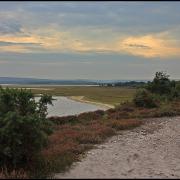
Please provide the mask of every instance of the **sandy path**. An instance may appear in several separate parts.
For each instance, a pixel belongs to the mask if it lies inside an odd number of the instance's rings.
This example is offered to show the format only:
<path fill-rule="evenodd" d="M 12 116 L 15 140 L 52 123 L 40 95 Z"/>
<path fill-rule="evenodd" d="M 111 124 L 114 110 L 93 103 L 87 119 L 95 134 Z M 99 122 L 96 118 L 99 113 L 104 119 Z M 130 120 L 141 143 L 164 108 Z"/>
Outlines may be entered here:
<path fill-rule="evenodd" d="M 84 159 L 80 162 L 75 163 L 69 171 L 63 174 L 57 174 L 54 178 L 180 178 L 180 117 L 174 117 L 172 118 L 162 118 L 152 119 L 146 120 L 146 124 L 133 130 L 122 131 L 117 135 L 109 139 L 105 143 L 101 145 L 97 145 L 95 149 L 89 151 Z"/>

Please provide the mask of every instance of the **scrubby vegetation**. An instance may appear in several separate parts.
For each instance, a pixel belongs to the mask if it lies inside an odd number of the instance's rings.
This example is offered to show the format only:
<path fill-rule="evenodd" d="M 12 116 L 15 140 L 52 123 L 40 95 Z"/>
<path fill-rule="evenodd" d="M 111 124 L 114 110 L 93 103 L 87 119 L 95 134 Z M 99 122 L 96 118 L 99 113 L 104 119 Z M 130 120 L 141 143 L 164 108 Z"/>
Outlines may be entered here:
<path fill-rule="evenodd" d="M 180 98 L 180 86 L 179 82 L 174 81 L 169 79 L 169 75 L 163 72 L 156 72 L 155 76 L 152 82 L 148 82 L 144 88 L 137 91 L 133 100 L 137 107 L 144 107 L 151 108 L 159 106 L 163 103 L 166 102 L 166 103 Z"/>
<path fill-rule="evenodd" d="M 157 100 L 155 95 L 145 89 L 142 89 L 138 91 L 135 96 L 134 101 L 134 102 L 137 106 L 142 107 L 150 108 L 157 107 Z"/>
<path fill-rule="evenodd" d="M 52 96 L 44 95 L 40 98 L 39 102 L 35 102 L 34 95 L 30 91 L 26 90 L 21 90 L 13 89 L 5 88 L 7 89 L 0 88 L 0 167 L 5 169 L 11 174 L 13 172 L 19 172 L 19 169 L 23 168 L 24 169 L 29 169 L 31 164 L 36 158 L 41 150 L 47 145 L 48 135 L 52 134 L 52 122 L 46 118 L 47 108 L 47 104 L 52 104 Z"/>
<path fill-rule="evenodd" d="M 99 110 L 92 112 L 88 112 L 77 115 L 62 117 L 52 117 L 46 118 L 47 108 L 47 103 L 52 104 L 52 97 L 44 94 L 38 102 L 35 102 L 33 94 L 28 90 L 0 89 L 0 111 L 1 115 L 0 120 L 0 161 L 2 169 L 0 172 L 0 178 L 23 178 L 30 177 L 41 178 L 53 176 L 53 173 L 65 171 L 73 162 L 78 160 L 83 157 L 84 153 L 88 150 L 93 147 L 94 144 L 101 143 L 109 137 L 116 134 L 120 130 L 125 130 L 137 127 L 144 123 L 144 118 L 180 115 L 180 103 L 179 99 L 180 95 L 180 86 L 179 82 L 169 80 L 169 76 L 162 72 L 157 72 L 152 82 L 148 82 L 143 88 L 138 90 L 134 97 L 133 101 L 128 101 L 124 103 L 106 111 Z"/>

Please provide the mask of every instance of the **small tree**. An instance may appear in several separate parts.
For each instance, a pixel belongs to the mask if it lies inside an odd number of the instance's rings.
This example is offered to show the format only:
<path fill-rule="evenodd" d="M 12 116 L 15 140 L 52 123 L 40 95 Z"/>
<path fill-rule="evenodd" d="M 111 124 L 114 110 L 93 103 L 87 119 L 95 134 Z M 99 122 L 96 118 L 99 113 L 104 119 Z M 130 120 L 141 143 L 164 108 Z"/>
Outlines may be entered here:
<path fill-rule="evenodd" d="M 169 79 L 169 75 L 163 72 L 156 72 L 155 76 L 152 82 L 148 82 L 144 89 L 137 92 L 134 98 L 134 104 L 135 102 L 136 106 L 147 107 L 152 107 L 157 105 L 157 101 L 158 103 L 158 104 L 163 101 L 170 101 L 175 99 L 180 98 L 180 82 L 177 82 Z"/>
<path fill-rule="evenodd" d="M 6 166 L 12 168 L 22 167 L 32 160 L 38 153 L 46 144 L 48 135 L 52 132 L 51 126 L 51 122 L 46 118 L 47 112 L 47 104 L 52 104 L 52 97 L 47 95 L 42 95 L 39 101 L 40 102 L 36 102 L 34 96 L 30 90 L 17 89 L 13 89 L 5 88 L 7 89 L 0 88 L 0 166 Z"/>
<path fill-rule="evenodd" d="M 146 88 L 148 90 L 152 93 L 161 94 L 159 95 L 168 94 L 171 92 L 172 85 L 173 85 L 169 79 L 169 75 L 168 75 L 164 72 L 156 72 L 155 76 L 152 82 L 149 82 Z"/>

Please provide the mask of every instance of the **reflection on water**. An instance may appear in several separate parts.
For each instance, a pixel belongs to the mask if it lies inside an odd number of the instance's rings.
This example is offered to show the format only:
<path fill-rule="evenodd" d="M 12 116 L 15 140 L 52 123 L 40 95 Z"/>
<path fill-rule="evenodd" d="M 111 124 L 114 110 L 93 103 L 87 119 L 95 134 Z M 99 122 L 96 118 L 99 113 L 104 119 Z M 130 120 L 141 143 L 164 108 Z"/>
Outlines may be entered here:
<path fill-rule="evenodd" d="M 73 115 L 85 112 L 98 110 L 99 109 L 104 110 L 106 109 L 100 106 L 84 103 L 75 101 L 67 98 L 68 97 L 58 96 L 52 98 L 57 99 L 53 101 L 54 106 L 52 106 L 48 105 L 48 116 L 60 116 Z M 35 99 L 39 99 L 38 97 Z"/>

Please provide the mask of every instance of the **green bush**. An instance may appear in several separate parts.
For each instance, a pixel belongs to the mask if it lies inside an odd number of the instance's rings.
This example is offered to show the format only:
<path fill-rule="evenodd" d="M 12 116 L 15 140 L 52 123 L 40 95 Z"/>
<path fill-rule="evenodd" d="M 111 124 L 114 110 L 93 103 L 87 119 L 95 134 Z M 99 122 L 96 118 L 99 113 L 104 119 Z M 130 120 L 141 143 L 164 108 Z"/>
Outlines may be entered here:
<path fill-rule="evenodd" d="M 173 99 L 179 99 L 180 97 L 180 84 L 177 82 L 175 85 L 175 87 L 171 89 L 170 98 Z"/>
<path fill-rule="evenodd" d="M 138 91 L 134 98 L 134 102 L 136 106 L 143 107 L 149 107 L 149 108 L 153 107 L 157 107 L 158 104 L 163 103 L 167 103 L 176 99 L 179 99 L 180 97 L 180 82 L 172 80 L 169 79 L 169 75 L 163 72 L 156 72 L 155 76 L 152 82 L 148 82 L 144 88 L 146 88 L 145 89 Z"/>
<path fill-rule="evenodd" d="M 145 89 L 141 89 L 137 91 L 133 100 L 136 106 L 141 107 L 151 108 L 156 107 L 158 106 L 157 102 L 157 98 L 151 93 Z"/>
<path fill-rule="evenodd" d="M 167 73 L 161 72 L 156 72 L 155 76 L 152 82 L 149 82 L 146 87 L 146 89 L 152 93 L 163 95 L 164 94 L 170 94 L 172 86 L 173 88 L 175 84 L 174 85 L 174 81 L 170 81 L 169 79 L 169 75 L 165 74 Z"/>
<path fill-rule="evenodd" d="M 16 168 L 23 167 L 29 163 L 40 151 L 47 143 L 47 139 L 48 135 L 52 132 L 51 126 L 51 122 L 46 118 L 47 112 L 47 104 L 52 104 L 52 97 L 48 95 L 42 95 L 39 101 L 40 102 L 36 102 L 34 96 L 30 90 L 17 89 L 13 89 L 5 88 L 7 89 L 0 88 L 0 165 L 1 167 L 5 166 L 9 168 Z"/>

